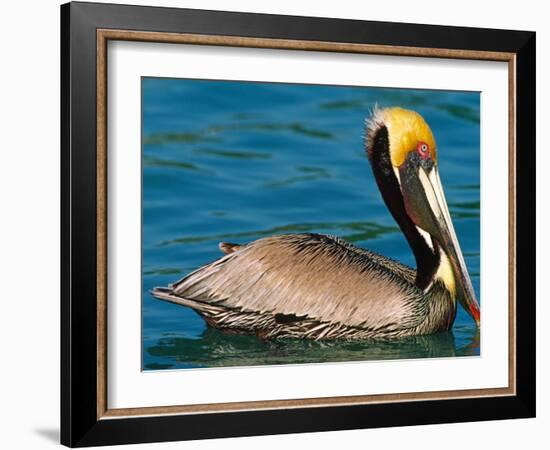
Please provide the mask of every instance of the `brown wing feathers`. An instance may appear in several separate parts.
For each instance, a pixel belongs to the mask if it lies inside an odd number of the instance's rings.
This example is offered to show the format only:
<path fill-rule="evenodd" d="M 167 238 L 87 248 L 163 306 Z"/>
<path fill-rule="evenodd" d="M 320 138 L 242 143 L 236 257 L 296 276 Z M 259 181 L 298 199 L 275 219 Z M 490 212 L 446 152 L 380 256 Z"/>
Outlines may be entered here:
<path fill-rule="evenodd" d="M 422 310 L 425 306 L 421 299 L 422 294 L 413 284 L 415 274 L 413 270 L 399 263 L 351 245 L 345 241 L 331 236 L 315 234 L 279 235 L 261 239 L 247 245 L 223 244 L 229 253 L 210 264 L 204 266 L 170 286 L 170 291 L 154 291 L 153 295 L 163 299 L 187 305 L 201 312 L 200 305 L 219 308 L 226 315 L 225 320 L 239 325 L 238 314 L 251 315 L 271 328 L 268 334 L 273 335 L 277 328 L 280 335 L 292 328 L 308 326 L 307 332 L 318 326 L 317 337 L 323 332 L 328 336 L 337 328 L 349 330 L 385 330 L 390 333 L 414 327 L 424 315 Z M 249 329 L 258 334 L 258 329 Z M 304 330 L 294 330 L 303 334 Z M 297 320 L 284 320 L 290 317 Z"/>

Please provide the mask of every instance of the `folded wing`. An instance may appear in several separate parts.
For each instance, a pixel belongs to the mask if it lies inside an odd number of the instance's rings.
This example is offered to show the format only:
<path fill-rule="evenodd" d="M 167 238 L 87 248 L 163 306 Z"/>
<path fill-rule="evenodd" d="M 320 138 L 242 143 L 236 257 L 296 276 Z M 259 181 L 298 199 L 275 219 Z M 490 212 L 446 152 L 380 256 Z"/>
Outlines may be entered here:
<path fill-rule="evenodd" d="M 295 234 L 269 237 L 255 241 L 189 274 L 171 286 L 171 294 L 203 303 L 239 310 L 245 313 L 253 312 L 263 314 L 286 315 L 368 329 L 400 330 L 416 326 L 424 315 L 426 306 L 421 292 L 413 283 L 415 274 L 413 270 L 397 262 L 371 252 L 355 247 L 340 239 L 330 236 L 315 234 Z"/>

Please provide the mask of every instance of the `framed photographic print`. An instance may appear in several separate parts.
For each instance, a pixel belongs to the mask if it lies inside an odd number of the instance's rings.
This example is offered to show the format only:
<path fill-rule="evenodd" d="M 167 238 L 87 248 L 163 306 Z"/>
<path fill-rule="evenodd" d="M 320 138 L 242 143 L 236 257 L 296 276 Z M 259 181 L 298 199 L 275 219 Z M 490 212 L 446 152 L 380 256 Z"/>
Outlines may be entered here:
<path fill-rule="evenodd" d="M 70 2 L 61 7 L 62 99 L 62 344 L 62 443 L 69 447 L 530 417 L 535 415 L 534 193 L 535 135 L 535 33 L 528 32 Z"/>

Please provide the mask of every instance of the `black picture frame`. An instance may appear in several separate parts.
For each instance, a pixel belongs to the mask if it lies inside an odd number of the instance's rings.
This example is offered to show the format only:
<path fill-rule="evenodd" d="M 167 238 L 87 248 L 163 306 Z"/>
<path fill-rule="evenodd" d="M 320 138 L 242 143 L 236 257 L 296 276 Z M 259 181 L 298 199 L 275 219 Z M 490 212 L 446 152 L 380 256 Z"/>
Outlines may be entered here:
<path fill-rule="evenodd" d="M 61 443 L 72 447 L 320 431 L 535 417 L 535 71 L 535 33 L 531 32 L 257 14 L 88 3 L 77 2 L 61 5 L 61 358 Z M 115 418 L 98 418 L 98 396 L 97 267 L 97 91 L 97 29 L 130 30 L 326 42 L 514 53 L 515 57 L 515 126 L 516 252 L 515 259 L 516 281 L 516 334 L 515 395 L 473 398 L 327 406 L 200 414 L 182 414 Z"/>

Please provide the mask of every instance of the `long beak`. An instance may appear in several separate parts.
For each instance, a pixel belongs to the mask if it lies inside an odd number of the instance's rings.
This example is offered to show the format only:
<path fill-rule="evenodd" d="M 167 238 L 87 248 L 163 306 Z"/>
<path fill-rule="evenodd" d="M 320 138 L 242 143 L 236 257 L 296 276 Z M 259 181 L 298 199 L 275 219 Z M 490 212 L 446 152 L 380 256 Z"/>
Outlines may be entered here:
<path fill-rule="evenodd" d="M 426 231 L 439 243 L 449 260 L 452 266 L 456 290 L 456 296 L 464 308 L 471 316 L 479 327 L 480 321 L 480 310 L 452 222 L 436 165 L 428 170 L 419 165 L 413 168 L 409 167 L 401 178 L 405 207 L 412 220 L 420 227 Z"/>

